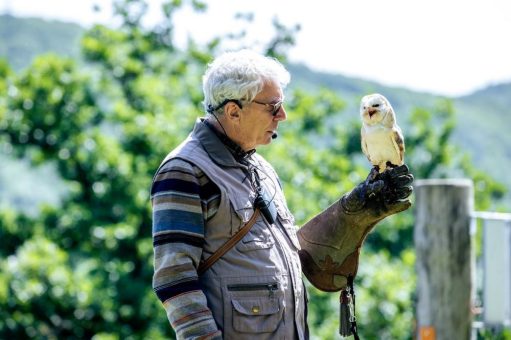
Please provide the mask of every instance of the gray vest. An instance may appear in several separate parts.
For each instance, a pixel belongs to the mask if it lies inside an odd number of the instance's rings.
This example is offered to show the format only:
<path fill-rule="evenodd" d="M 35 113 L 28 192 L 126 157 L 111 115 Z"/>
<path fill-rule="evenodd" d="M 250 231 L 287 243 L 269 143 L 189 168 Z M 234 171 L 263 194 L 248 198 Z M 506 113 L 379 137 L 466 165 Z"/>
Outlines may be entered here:
<path fill-rule="evenodd" d="M 269 224 L 261 214 L 246 236 L 199 278 L 214 318 L 226 339 L 301 339 L 305 337 L 306 321 L 304 317 L 306 305 L 305 291 L 301 277 L 301 266 L 297 251 L 300 247 L 296 234 L 293 216 L 289 211 L 277 177 L 273 169 L 261 156 L 254 154 L 251 162 L 257 165 L 262 185 L 275 204 L 278 216 L 274 224 Z M 216 214 L 206 224 L 202 259 L 206 259 L 212 254 L 246 223 L 254 212 L 253 205 L 256 193 L 247 175 L 248 169 L 234 159 L 233 155 L 210 129 L 198 119 L 193 131 L 187 139 L 167 156 L 166 160 L 173 158 L 180 158 L 196 165 L 219 187 L 221 194 L 220 205 Z"/>

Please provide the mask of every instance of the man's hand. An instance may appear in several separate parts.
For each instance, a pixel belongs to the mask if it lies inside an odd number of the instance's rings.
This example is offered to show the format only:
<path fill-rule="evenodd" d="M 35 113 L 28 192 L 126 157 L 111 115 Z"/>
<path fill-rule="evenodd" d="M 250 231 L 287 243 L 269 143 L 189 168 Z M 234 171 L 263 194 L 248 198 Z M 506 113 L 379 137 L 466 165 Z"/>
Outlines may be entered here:
<path fill-rule="evenodd" d="M 397 203 L 401 203 L 409 197 L 413 191 L 412 184 L 413 180 L 413 176 L 407 167 L 404 163 L 403 165 L 387 170 L 380 174 L 375 168 L 372 169 L 365 181 L 356 186 L 350 193 L 344 196 L 341 202 L 345 210 L 350 213 L 354 213 L 365 207 L 369 207 L 384 210 L 388 210 L 389 206 Z"/>
<path fill-rule="evenodd" d="M 393 204 L 399 201 L 407 199 L 411 194 L 413 192 L 412 183 L 414 179 L 413 175 L 410 173 L 408 168 L 405 163 L 403 165 L 396 167 L 386 171 L 378 175 L 385 184 L 381 192 L 383 196 L 384 202 L 387 204 Z"/>

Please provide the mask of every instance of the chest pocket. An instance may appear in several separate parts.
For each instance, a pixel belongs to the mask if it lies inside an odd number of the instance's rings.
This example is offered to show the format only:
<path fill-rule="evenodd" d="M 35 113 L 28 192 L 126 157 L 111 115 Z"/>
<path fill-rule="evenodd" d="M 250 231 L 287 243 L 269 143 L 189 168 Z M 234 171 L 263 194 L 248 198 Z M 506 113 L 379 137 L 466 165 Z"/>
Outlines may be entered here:
<path fill-rule="evenodd" d="M 230 205 L 231 221 L 231 228 L 230 232 L 231 236 L 238 232 L 250 219 L 254 213 L 253 204 L 253 194 L 244 194 L 237 192 L 230 192 L 227 196 Z M 257 220 L 254 226 L 250 229 L 253 229 L 257 224 Z M 247 237 L 248 235 L 244 236 Z"/>
<path fill-rule="evenodd" d="M 294 224 L 295 221 L 293 216 L 282 202 L 276 200 L 275 203 L 276 204 L 278 217 L 277 218 L 278 222 L 285 232 L 287 236 L 293 245 L 299 251 L 301 248 L 299 241 L 297 237 L 297 232 L 296 228 Z"/>
<path fill-rule="evenodd" d="M 241 241 L 237 243 L 236 248 L 241 252 L 247 252 L 256 250 L 261 249 L 267 249 L 272 248 L 275 242 L 270 232 L 265 227 L 261 228 L 257 223 L 251 228 L 251 230 Z"/>
<path fill-rule="evenodd" d="M 266 226 L 261 215 L 259 216 L 249 232 L 235 246 L 238 251 L 243 252 L 247 252 L 262 249 L 269 249 L 275 244 L 275 240 Z M 231 200 L 231 206 L 234 213 L 232 227 L 232 233 L 234 234 L 248 222 L 254 212 L 253 203 L 256 194 L 251 193 L 246 196 L 238 194 L 233 195 L 234 199 Z"/>

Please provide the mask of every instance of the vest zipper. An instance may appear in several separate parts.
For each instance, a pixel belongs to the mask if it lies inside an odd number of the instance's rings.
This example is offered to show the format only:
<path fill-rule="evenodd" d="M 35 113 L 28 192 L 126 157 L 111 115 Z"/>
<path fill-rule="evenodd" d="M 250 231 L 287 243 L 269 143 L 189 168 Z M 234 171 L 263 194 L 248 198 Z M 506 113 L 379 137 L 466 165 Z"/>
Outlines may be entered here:
<path fill-rule="evenodd" d="M 279 287 L 278 282 L 274 282 L 272 283 L 248 284 L 237 284 L 227 285 L 228 292 L 229 291 L 247 291 L 268 290 L 269 292 L 269 296 L 270 298 L 274 296 L 275 291 L 277 291 Z"/>

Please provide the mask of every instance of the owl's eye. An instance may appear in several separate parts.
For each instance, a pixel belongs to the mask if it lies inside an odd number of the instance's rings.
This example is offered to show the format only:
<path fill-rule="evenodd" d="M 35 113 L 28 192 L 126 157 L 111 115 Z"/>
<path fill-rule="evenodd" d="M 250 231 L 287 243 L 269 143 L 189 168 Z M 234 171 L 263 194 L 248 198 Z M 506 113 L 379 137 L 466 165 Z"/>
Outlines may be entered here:
<path fill-rule="evenodd" d="M 376 108 L 380 106 L 380 104 L 374 104 L 371 106 Z"/>

